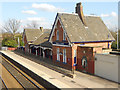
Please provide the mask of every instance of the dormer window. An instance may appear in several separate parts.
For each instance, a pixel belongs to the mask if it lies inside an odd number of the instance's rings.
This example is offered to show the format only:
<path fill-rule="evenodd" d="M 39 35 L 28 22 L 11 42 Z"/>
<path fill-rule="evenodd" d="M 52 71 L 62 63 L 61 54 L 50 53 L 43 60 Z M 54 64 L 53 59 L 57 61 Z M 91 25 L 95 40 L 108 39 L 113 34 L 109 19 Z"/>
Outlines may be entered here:
<path fill-rule="evenodd" d="M 63 40 L 66 40 L 66 36 L 64 30 L 63 33 Z"/>
<path fill-rule="evenodd" d="M 57 40 L 59 40 L 59 30 L 57 30 Z"/>

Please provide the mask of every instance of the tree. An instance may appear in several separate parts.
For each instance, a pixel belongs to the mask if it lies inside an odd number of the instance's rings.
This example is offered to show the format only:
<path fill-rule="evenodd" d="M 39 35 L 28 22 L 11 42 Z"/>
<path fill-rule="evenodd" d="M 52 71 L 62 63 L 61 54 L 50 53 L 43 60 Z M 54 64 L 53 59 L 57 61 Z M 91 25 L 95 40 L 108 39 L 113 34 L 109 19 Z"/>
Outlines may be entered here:
<path fill-rule="evenodd" d="M 3 27 L 3 30 L 8 32 L 12 34 L 13 38 L 14 40 L 15 38 L 15 34 L 18 30 L 21 24 L 22 23 L 18 20 L 14 19 L 9 19 L 5 24 Z"/>
<path fill-rule="evenodd" d="M 37 22 L 35 21 L 33 21 L 29 24 L 27 24 L 27 28 L 31 28 L 35 29 L 39 27 Z"/>
<path fill-rule="evenodd" d="M 11 37 L 12 36 L 8 34 L 10 33 L 4 33 L 4 35 L 3 33 L 4 37 L 2 41 L 2 46 L 12 47 L 16 47 L 20 45 L 20 46 L 24 46 L 24 43 L 22 41 L 22 34 L 20 33 L 16 33 L 16 38 L 14 39 Z M 19 39 L 19 44 L 18 41 L 18 37 Z"/>
<path fill-rule="evenodd" d="M 15 39 L 14 41 L 12 38 L 7 37 L 5 38 L 4 38 L 2 42 L 2 46 L 15 47 L 17 47 L 17 43 Z"/>
<path fill-rule="evenodd" d="M 113 30 L 110 31 L 112 35 L 115 39 L 115 42 L 113 42 L 111 47 L 113 48 L 111 49 L 117 49 L 117 31 L 111 31 Z M 118 37 L 119 47 L 120 49 L 120 30 L 118 30 Z"/>

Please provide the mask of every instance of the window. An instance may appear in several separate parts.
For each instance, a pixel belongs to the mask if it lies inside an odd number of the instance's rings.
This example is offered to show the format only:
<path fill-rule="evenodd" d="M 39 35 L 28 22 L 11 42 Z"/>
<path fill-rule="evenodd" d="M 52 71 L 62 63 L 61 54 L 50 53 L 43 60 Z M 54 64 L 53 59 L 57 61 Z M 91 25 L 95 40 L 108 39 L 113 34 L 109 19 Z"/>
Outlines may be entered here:
<path fill-rule="evenodd" d="M 77 64 L 77 58 L 76 60 L 77 53 L 75 49 L 74 52 L 74 63 Z"/>
<path fill-rule="evenodd" d="M 57 30 L 57 40 L 59 40 L 59 30 Z"/>
<path fill-rule="evenodd" d="M 85 68 L 87 67 L 87 58 L 84 56 L 83 55 L 82 62 L 82 67 Z"/>
<path fill-rule="evenodd" d="M 74 52 L 74 57 L 76 57 L 76 53 L 77 54 L 75 49 Z"/>
<path fill-rule="evenodd" d="M 59 49 L 58 47 L 57 50 L 57 60 L 60 61 Z"/>
<path fill-rule="evenodd" d="M 63 40 L 66 40 L 66 36 L 64 30 L 63 33 Z"/>
<path fill-rule="evenodd" d="M 67 63 L 66 58 L 66 49 L 63 49 L 63 62 L 66 63 Z"/>

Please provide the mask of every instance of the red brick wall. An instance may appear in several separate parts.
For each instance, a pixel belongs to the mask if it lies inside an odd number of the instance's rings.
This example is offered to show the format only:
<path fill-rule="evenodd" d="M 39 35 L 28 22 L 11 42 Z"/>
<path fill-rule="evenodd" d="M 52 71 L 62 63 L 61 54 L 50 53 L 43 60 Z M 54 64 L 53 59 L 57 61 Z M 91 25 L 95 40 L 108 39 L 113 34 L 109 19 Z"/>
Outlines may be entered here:
<path fill-rule="evenodd" d="M 8 51 L 9 50 L 13 51 L 17 49 L 18 48 L 12 48 L 8 47 Z"/>
<path fill-rule="evenodd" d="M 24 45 L 28 44 L 27 43 L 26 34 L 24 37 Z"/>
<path fill-rule="evenodd" d="M 67 69 L 72 69 L 72 47 L 63 47 L 57 46 L 53 46 L 53 53 L 52 51 L 53 55 L 52 59 L 53 57 L 53 62 L 58 65 L 63 67 Z M 60 61 L 61 62 L 57 61 L 57 48 L 59 48 L 61 50 L 59 51 L 63 53 L 63 49 L 66 49 L 66 57 L 67 63 L 65 65 L 63 62 L 63 55 L 60 55 Z"/>
<path fill-rule="evenodd" d="M 89 73 L 94 74 L 94 61 L 93 48 L 83 47 L 78 47 L 77 50 L 77 64 L 76 69 L 81 71 L 85 71 Z M 83 68 L 82 63 L 82 59 L 84 55 L 87 59 L 87 67 L 85 68 Z M 84 52 L 85 50 L 85 54 Z"/>
<path fill-rule="evenodd" d="M 57 26 L 58 27 L 56 27 L 53 35 L 52 40 L 54 43 L 57 39 L 57 30 L 59 30 L 59 42 L 62 42 L 63 40 L 63 29 L 58 19 Z M 66 39 L 67 41 L 67 38 Z"/>
<path fill-rule="evenodd" d="M 29 45 L 28 44 L 27 39 L 25 34 L 24 38 L 24 42 L 25 48 L 25 53 L 27 51 L 28 52 Z"/>
<path fill-rule="evenodd" d="M 85 43 L 86 46 L 90 46 L 94 47 L 97 46 L 101 46 L 99 47 L 94 48 L 94 52 L 98 53 L 102 53 L 102 48 L 108 48 L 108 43 L 110 44 L 109 47 L 111 50 L 111 42 L 97 42 L 95 43 Z"/>
<path fill-rule="evenodd" d="M 92 50 L 97 53 L 102 53 L 102 48 L 108 48 L 108 43 L 108 42 L 94 42 L 92 43 L 84 43 L 84 45 L 84 46 L 88 46 L 95 47 L 97 48 L 95 48 Z M 74 46 L 76 48 L 78 45 L 83 44 L 83 43 L 77 43 L 79 44 L 74 44 L 73 48 Z M 111 42 L 109 42 L 109 44 L 110 44 L 109 47 L 111 50 Z M 97 46 L 101 46 L 100 47 L 96 47 Z"/>

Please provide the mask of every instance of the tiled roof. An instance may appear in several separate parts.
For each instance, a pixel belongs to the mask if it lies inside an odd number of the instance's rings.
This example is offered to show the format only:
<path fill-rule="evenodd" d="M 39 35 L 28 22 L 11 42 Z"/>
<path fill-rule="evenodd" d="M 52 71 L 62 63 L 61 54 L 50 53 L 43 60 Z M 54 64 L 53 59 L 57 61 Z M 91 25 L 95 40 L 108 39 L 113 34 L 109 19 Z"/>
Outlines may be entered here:
<path fill-rule="evenodd" d="M 107 28 L 103 21 L 102 21 L 100 17 L 96 16 L 84 16 L 86 24 L 88 25 L 86 26 L 84 25 L 78 15 L 79 14 L 71 14 L 63 13 L 59 13 L 57 14 L 63 25 L 64 29 L 65 29 L 68 36 L 71 42 L 82 42 L 97 41 L 105 41 L 114 40 L 114 39 L 110 32 Z"/>
<path fill-rule="evenodd" d="M 39 37 L 42 33 L 43 32 L 39 29 L 24 29 L 24 32 L 26 36 L 28 42 L 31 41 L 33 41 Z"/>
<path fill-rule="evenodd" d="M 46 31 L 48 32 L 45 32 L 41 35 L 37 38 L 39 39 L 37 39 L 32 43 L 35 45 L 39 45 L 43 47 L 47 47 L 52 48 L 52 44 L 49 42 L 48 41 L 50 33 L 50 31 Z"/>
<path fill-rule="evenodd" d="M 49 33 L 50 31 L 50 29 L 43 29 L 43 31 L 42 31 L 39 29 L 24 29 L 24 33 L 26 34 L 27 41 L 29 42 L 30 41 L 34 41 L 40 37 L 43 33 Z"/>
<path fill-rule="evenodd" d="M 36 39 L 33 43 L 34 45 L 38 45 L 47 41 L 48 41 L 49 35 L 49 33 L 43 33 L 37 38 L 39 39 Z"/>

